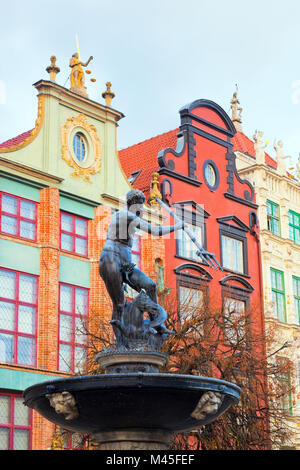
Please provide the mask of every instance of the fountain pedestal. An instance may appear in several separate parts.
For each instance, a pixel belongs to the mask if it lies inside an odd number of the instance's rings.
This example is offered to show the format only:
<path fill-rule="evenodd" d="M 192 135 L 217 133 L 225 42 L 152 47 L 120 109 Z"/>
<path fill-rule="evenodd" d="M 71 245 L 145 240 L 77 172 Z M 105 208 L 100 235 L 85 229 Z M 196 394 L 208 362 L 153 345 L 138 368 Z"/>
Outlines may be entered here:
<path fill-rule="evenodd" d="M 167 364 L 168 360 L 168 356 L 160 352 L 151 350 L 145 350 L 140 348 L 129 350 L 131 351 L 110 348 L 98 353 L 95 357 L 95 361 L 100 365 L 101 369 L 106 371 L 106 373 L 119 373 L 142 372 L 150 373 L 151 372 L 157 373 L 159 369 Z"/>
<path fill-rule="evenodd" d="M 125 430 L 95 433 L 93 437 L 99 445 L 99 450 L 168 450 L 172 436 L 172 433 L 162 431 L 137 429 L 135 430 L 127 429 Z"/>

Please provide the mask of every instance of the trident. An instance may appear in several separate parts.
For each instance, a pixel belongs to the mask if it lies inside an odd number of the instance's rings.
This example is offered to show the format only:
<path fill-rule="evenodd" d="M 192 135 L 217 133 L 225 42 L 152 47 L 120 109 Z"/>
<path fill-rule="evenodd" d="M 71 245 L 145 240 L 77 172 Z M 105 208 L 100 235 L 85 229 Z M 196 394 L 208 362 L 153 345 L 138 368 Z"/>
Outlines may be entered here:
<path fill-rule="evenodd" d="M 186 227 L 185 228 L 184 223 L 182 228 L 186 234 L 187 234 L 198 249 L 199 250 L 195 253 L 201 257 L 204 262 L 209 264 L 209 266 L 223 271 L 223 269 L 213 253 L 210 253 L 207 251 L 200 245 L 195 237 L 191 231 Z M 157 202 L 178 222 L 183 222 L 178 216 L 171 211 L 171 210 L 160 198 L 156 197 Z"/>

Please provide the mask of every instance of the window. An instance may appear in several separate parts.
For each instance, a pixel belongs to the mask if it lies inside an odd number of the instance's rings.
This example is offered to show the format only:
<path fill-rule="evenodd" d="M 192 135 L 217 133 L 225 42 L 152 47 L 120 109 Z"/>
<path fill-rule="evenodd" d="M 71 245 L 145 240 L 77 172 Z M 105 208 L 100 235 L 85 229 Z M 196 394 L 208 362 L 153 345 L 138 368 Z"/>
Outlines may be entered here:
<path fill-rule="evenodd" d="M 285 296 L 284 277 L 283 272 L 275 269 L 271 268 L 271 284 L 272 294 L 273 310 L 278 320 L 282 322 L 286 322 L 286 313 Z"/>
<path fill-rule="evenodd" d="M 176 213 L 184 222 L 185 226 L 194 236 L 201 247 L 206 248 L 205 224 L 205 220 L 209 215 L 204 211 L 202 207 L 198 205 L 193 201 L 187 201 L 181 203 L 176 209 Z M 207 264 L 201 257 L 197 255 L 198 248 L 184 230 L 179 230 L 175 232 L 176 244 L 176 255 L 182 258 L 195 261 L 199 263 Z M 188 210 L 191 206 L 193 210 Z"/>
<path fill-rule="evenodd" d="M 224 342 L 232 347 L 246 349 L 250 330 L 251 319 L 250 312 L 250 295 L 254 289 L 248 281 L 237 275 L 228 275 L 219 281 L 222 287 L 223 319 Z"/>
<path fill-rule="evenodd" d="M 195 245 L 185 231 L 181 230 L 177 232 L 177 252 L 178 256 L 199 262 L 201 261 L 201 258 L 196 254 L 198 250 L 197 246 Z M 185 222 L 185 226 L 191 231 L 201 246 L 202 244 L 202 232 L 201 227 L 192 225 Z"/>
<path fill-rule="evenodd" d="M 76 157 L 79 162 L 81 163 L 85 160 L 87 152 L 86 151 L 86 144 L 84 136 L 80 133 L 76 133 L 73 139 L 73 150 Z"/>
<path fill-rule="evenodd" d="M 77 216 L 61 212 L 61 249 L 69 252 L 74 253 L 81 255 L 88 256 L 88 220 Z"/>
<path fill-rule="evenodd" d="M 36 276 L 29 275 L 4 269 L 0 269 L 0 284 L 1 288 L 0 293 L 0 361 L 8 363 L 14 363 L 32 366 L 36 364 L 36 349 L 37 335 L 36 331 L 37 319 L 37 296 L 38 282 Z"/>
<path fill-rule="evenodd" d="M 23 397 L 18 395 L 0 393 L 0 450 L 30 450 L 31 446 L 31 419 L 32 413 L 30 409 L 23 404 Z"/>
<path fill-rule="evenodd" d="M 194 312 L 201 308 L 203 305 L 203 300 L 204 294 L 202 290 L 181 285 L 179 287 L 179 312 L 180 320 L 182 321 L 192 319 Z"/>
<path fill-rule="evenodd" d="M 207 185 L 211 191 L 215 191 L 218 188 L 220 180 L 219 173 L 217 166 L 212 160 L 206 160 L 203 165 L 203 173 L 204 179 Z"/>
<path fill-rule="evenodd" d="M 292 393 L 291 378 L 290 373 L 288 370 L 286 373 L 282 373 L 279 378 L 280 396 L 282 409 L 286 411 L 290 414 L 292 414 L 293 403 L 292 402 Z M 280 362 L 284 366 L 286 362 L 286 358 L 279 357 L 281 358 L 277 358 L 278 363 L 280 364 Z"/>
<path fill-rule="evenodd" d="M 178 320 L 182 322 L 186 320 L 196 319 L 196 323 L 192 325 L 193 329 L 202 336 L 205 322 L 204 316 L 206 303 L 207 304 L 209 288 L 209 283 L 212 279 L 211 274 L 206 271 L 204 267 L 190 263 L 185 263 L 174 269 L 176 276 L 177 303 L 178 309 Z"/>
<path fill-rule="evenodd" d="M 86 365 L 87 340 L 86 329 L 86 322 L 88 314 L 88 289 L 65 284 L 60 284 L 59 319 L 59 363 L 58 367 L 60 371 L 69 372 L 84 372 Z"/>
<path fill-rule="evenodd" d="M 249 231 L 249 227 L 240 219 L 234 215 L 218 218 L 217 219 L 219 226 L 221 259 L 221 264 L 224 269 L 239 274 L 243 274 L 244 276 L 248 276 L 248 257 L 247 238 L 247 234 Z"/>
<path fill-rule="evenodd" d="M 240 344 L 245 345 L 245 326 L 246 322 L 245 313 L 246 306 L 244 301 L 229 297 L 224 297 L 224 334 L 227 342 L 233 346 Z"/>
<path fill-rule="evenodd" d="M 268 200 L 267 203 L 267 224 L 268 230 L 277 235 L 280 236 L 280 212 L 279 205 L 273 202 Z"/>
<path fill-rule="evenodd" d="M 299 325 L 300 323 L 300 278 L 293 276 L 293 285 L 294 301 L 295 311 L 298 318 Z"/>
<path fill-rule="evenodd" d="M 222 261 L 223 267 L 235 272 L 242 273 L 244 272 L 244 264 L 243 245 L 243 241 L 224 235 L 221 236 L 222 257 Z"/>
<path fill-rule="evenodd" d="M 289 238 L 295 242 L 296 244 L 300 244 L 300 214 L 298 214 L 290 210 L 289 213 Z"/>
<path fill-rule="evenodd" d="M 0 227 L 1 232 L 12 235 L 18 236 L 18 237 L 34 241 L 37 241 L 37 203 L 32 201 L 8 194 L 4 193 L 0 193 Z"/>
<path fill-rule="evenodd" d="M 206 168 L 205 173 L 206 179 L 210 186 L 214 186 L 216 182 L 216 175 L 213 167 L 211 166 L 213 165 L 207 165 Z"/>

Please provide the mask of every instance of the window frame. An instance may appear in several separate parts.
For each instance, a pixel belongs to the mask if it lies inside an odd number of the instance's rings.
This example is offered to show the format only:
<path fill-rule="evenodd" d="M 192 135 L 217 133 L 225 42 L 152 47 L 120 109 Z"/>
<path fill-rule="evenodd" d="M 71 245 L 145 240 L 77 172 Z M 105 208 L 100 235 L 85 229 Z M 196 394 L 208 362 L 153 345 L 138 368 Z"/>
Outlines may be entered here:
<path fill-rule="evenodd" d="M 88 225 L 89 219 L 61 210 L 60 213 L 60 250 L 67 253 L 71 253 L 79 256 L 88 257 L 89 247 L 88 239 L 89 235 Z M 76 234 L 76 219 L 82 220 L 86 222 L 86 236 Z M 62 229 L 62 215 L 66 215 L 72 218 L 72 232 Z M 66 248 L 62 248 L 62 233 L 67 235 L 72 236 L 72 250 L 67 250 Z M 84 239 L 86 242 L 86 250 L 85 254 L 79 253 L 76 250 L 76 238 Z"/>
<path fill-rule="evenodd" d="M 16 274 L 15 283 L 15 298 L 11 299 L 4 297 L 0 296 L 0 301 L 9 303 L 14 305 L 14 330 L 4 329 L 0 328 L 0 333 L 12 335 L 13 337 L 13 362 L 4 361 L 0 361 L 4 364 L 15 364 L 23 366 L 36 367 L 37 365 L 37 345 L 38 339 L 37 335 L 38 327 L 38 302 L 39 280 L 39 276 L 31 274 L 6 268 L 0 267 L 0 271 L 6 271 L 11 272 Z M 33 334 L 28 333 L 20 332 L 18 328 L 19 314 L 19 306 L 22 305 L 35 308 L 35 328 Z M 36 304 L 19 300 L 20 294 L 19 290 L 20 284 L 20 275 L 30 276 L 36 280 L 36 286 L 35 284 L 36 294 Z M 18 361 L 18 340 L 20 336 L 34 339 L 34 364 L 25 364 Z"/>
<path fill-rule="evenodd" d="M 275 293 L 276 295 L 276 312 L 272 311 L 277 314 L 276 315 L 277 320 L 284 323 L 287 323 L 287 317 L 286 300 L 285 287 L 284 276 L 284 272 L 275 268 L 271 267 L 270 268 L 271 283 L 272 303 L 273 301 L 273 293 Z M 283 295 L 284 316 L 283 320 L 280 319 L 278 313 L 277 294 Z M 272 272 L 276 274 L 280 274 L 282 282 L 283 290 L 278 289 L 277 287 L 273 287 L 272 282 Z M 277 280 L 276 283 L 277 285 Z"/>
<path fill-rule="evenodd" d="M 246 228 L 231 225 L 223 222 L 219 219 L 219 232 L 220 254 L 220 263 L 223 269 L 228 272 L 247 277 L 249 277 L 248 252 L 247 233 L 250 229 L 245 227 Z M 243 272 L 236 271 L 228 267 L 224 266 L 223 246 L 222 241 L 223 236 L 242 242 L 243 268 Z"/>
<path fill-rule="evenodd" d="M 86 139 L 83 133 L 79 131 L 74 134 L 73 139 L 72 146 L 74 155 L 75 155 L 77 163 L 82 164 L 86 161 L 88 155 L 87 148 L 87 144 Z M 78 157 L 78 149 L 81 157 L 82 149 L 84 150 L 83 158 L 79 158 Z M 78 144 L 78 139 L 79 141 L 79 147 Z"/>
<path fill-rule="evenodd" d="M 183 306 L 184 309 L 184 305 L 182 306 L 181 301 L 181 289 L 187 289 L 190 291 L 194 291 L 198 292 L 202 294 L 202 303 L 206 302 L 204 298 L 205 294 L 205 290 L 195 285 L 190 285 L 192 284 L 185 285 L 184 283 L 180 283 L 179 285 L 178 294 L 178 320 L 180 323 L 184 323 L 184 321 L 187 321 L 192 319 L 192 313 L 190 312 L 182 312 L 182 308 Z"/>
<path fill-rule="evenodd" d="M 292 277 L 293 287 L 293 291 L 294 303 L 295 309 L 298 314 L 298 322 L 300 326 L 300 277 L 293 275 Z M 295 280 L 298 285 L 297 286 L 297 291 L 295 294 L 295 290 L 294 288 L 295 284 L 294 282 Z"/>
<path fill-rule="evenodd" d="M 89 323 L 89 301 L 90 289 L 88 288 L 63 282 L 59 282 L 58 315 L 58 344 L 57 367 L 58 371 L 72 374 L 76 373 L 75 355 L 75 351 L 76 347 L 79 347 L 88 351 L 88 337 L 86 337 L 86 344 L 85 346 L 81 343 L 76 342 L 76 318 L 80 318 L 84 316 Z M 72 311 L 70 312 L 61 309 L 61 286 L 67 286 L 72 288 Z M 76 313 L 76 289 L 86 290 L 87 294 L 87 314 L 83 315 L 79 313 Z M 70 370 L 64 370 L 60 369 L 60 345 L 65 345 L 70 346 L 71 350 L 71 365 Z M 71 341 L 61 340 L 61 315 L 67 315 L 71 318 L 72 324 L 71 337 L 72 335 Z"/>
<path fill-rule="evenodd" d="M 236 347 L 236 345 L 231 342 L 229 338 L 227 340 L 225 332 L 226 328 L 225 323 L 226 323 L 225 314 L 225 301 L 229 298 L 241 302 L 245 303 L 244 313 L 246 316 L 250 308 L 250 294 L 254 289 L 239 287 L 235 285 L 227 285 L 223 284 L 221 291 L 222 299 L 223 317 L 224 333 L 224 337 L 226 344 L 230 344 L 231 346 Z M 246 321 L 244 326 L 246 343 L 247 343 L 247 339 L 250 332 Z M 245 348 L 245 344 L 243 347 Z"/>
<path fill-rule="evenodd" d="M 192 289 L 202 291 L 203 295 L 203 301 L 204 305 L 207 302 L 208 298 L 209 284 L 210 278 L 205 278 L 204 275 L 200 273 L 199 277 L 197 276 L 183 271 L 185 267 L 195 269 L 195 266 L 189 265 L 183 265 L 180 270 L 176 269 L 175 268 L 176 280 L 177 304 L 177 318 L 179 323 L 183 321 L 180 314 L 180 287 Z"/>
<path fill-rule="evenodd" d="M 294 211 L 290 210 L 289 209 L 288 215 L 289 213 L 289 239 L 298 245 L 300 245 L 300 214 Z M 294 216 L 297 216 L 299 221 L 299 225 L 295 225 L 295 224 L 290 222 L 290 216 L 292 216 L 292 220 L 294 221 Z M 299 231 L 299 242 L 296 241 L 295 233 L 295 229 Z M 291 238 L 291 230 L 292 228 L 293 235 Z"/>
<path fill-rule="evenodd" d="M 292 383 L 292 379 L 291 374 L 289 371 L 288 374 L 281 374 L 278 378 L 279 383 L 282 391 L 282 396 L 280 397 L 281 403 L 283 410 L 287 412 L 289 415 L 293 415 L 293 400 Z M 287 359 L 287 358 L 279 356 L 277 356 L 275 360 L 279 363 L 284 363 Z M 288 389 L 289 390 L 285 391 L 285 385 L 287 385 Z"/>
<path fill-rule="evenodd" d="M 29 425 L 19 425 L 15 424 L 15 398 L 22 398 L 22 394 L 12 393 L 8 393 L 0 391 L 1 396 L 9 397 L 10 401 L 9 418 L 9 423 L 0 423 L 0 429 L 4 428 L 9 430 L 9 445 L 7 450 L 14 450 L 14 431 L 19 429 L 20 430 L 25 430 L 29 431 L 29 441 L 28 450 L 32 450 L 32 424 L 33 410 L 28 407 L 29 417 Z"/>
<path fill-rule="evenodd" d="M 269 231 L 275 235 L 280 236 L 281 236 L 281 232 L 280 213 L 280 205 L 270 200 L 268 200 L 266 201 L 267 207 L 267 227 L 268 231 Z M 280 233 L 276 233 L 274 230 L 274 226 L 273 223 L 274 219 L 278 221 L 278 232 Z M 278 209 L 278 216 L 275 216 L 273 213 L 273 209 L 276 208 Z M 268 209 L 268 204 L 271 208 L 271 214 L 269 214 Z M 271 228 L 270 226 L 271 224 Z"/>
<path fill-rule="evenodd" d="M 213 192 L 217 190 L 219 186 L 220 182 L 220 177 L 218 168 L 216 164 L 213 160 L 206 160 L 203 165 L 203 176 L 206 184 L 209 189 Z M 207 177 L 206 170 L 207 172 L 208 167 L 210 167 L 212 168 L 214 173 L 215 181 L 213 185 L 210 184 L 210 182 Z"/>
<path fill-rule="evenodd" d="M 180 217 L 184 222 L 195 227 L 199 227 L 201 231 L 202 241 L 202 246 L 205 250 L 207 247 L 206 224 L 206 219 L 210 215 L 203 210 L 203 215 L 198 211 L 192 212 L 184 207 L 188 204 L 195 206 L 192 201 L 186 201 L 188 202 L 176 203 L 176 215 Z M 200 256 L 194 257 L 196 258 L 185 256 L 185 253 L 180 253 L 180 241 L 179 236 L 182 235 L 183 237 L 183 230 L 175 232 L 176 248 L 176 257 L 185 260 L 190 261 L 208 266 L 210 264 L 203 260 Z M 191 240 L 190 243 L 194 243 Z"/>
<path fill-rule="evenodd" d="M 4 191 L 0 191 L 0 233 L 10 236 L 16 237 L 26 241 L 37 242 L 37 236 L 38 228 L 37 230 L 38 218 L 38 203 L 35 201 L 9 193 Z M 2 199 L 4 194 L 17 200 L 17 213 L 13 214 L 2 210 L 3 203 Z M 6 232 L 2 229 L 2 215 L 16 219 L 17 227 L 16 233 L 14 234 Z M 35 216 L 34 219 L 30 219 L 23 216 L 21 216 L 21 201 L 25 201 L 30 203 L 34 205 Z M 34 238 L 30 238 L 20 235 L 21 221 L 22 221 L 34 224 Z"/>

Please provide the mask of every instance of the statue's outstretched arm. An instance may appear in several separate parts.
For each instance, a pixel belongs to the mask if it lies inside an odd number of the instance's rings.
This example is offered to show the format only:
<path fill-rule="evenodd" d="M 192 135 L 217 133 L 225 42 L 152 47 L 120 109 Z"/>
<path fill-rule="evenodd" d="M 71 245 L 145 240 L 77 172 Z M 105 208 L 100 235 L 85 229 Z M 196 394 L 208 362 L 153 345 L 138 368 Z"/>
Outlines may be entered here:
<path fill-rule="evenodd" d="M 137 218 L 136 228 L 141 229 L 141 230 L 148 233 L 152 234 L 154 236 L 161 236 L 183 228 L 183 222 L 181 221 L 174 225 L 170 226 L 153 226 L 150 224 L 139 218 Z"/>
<path fill-rule="evenodd" d="M 85 67 L 88 65 L 93 58 L 93 56 L 91 56 L 86 63 L 81 62 L 81 65 Z"/>

